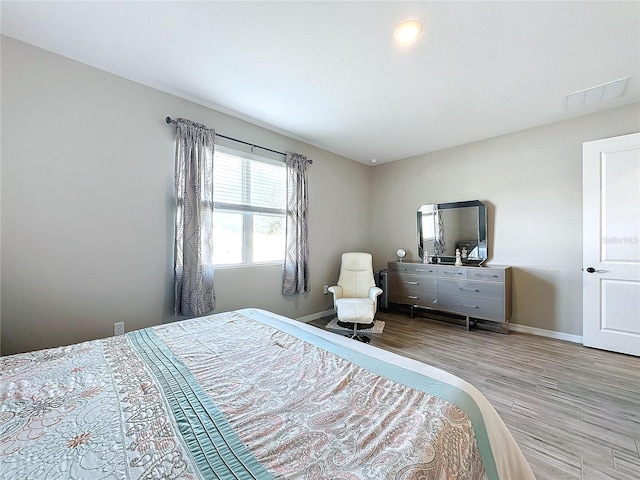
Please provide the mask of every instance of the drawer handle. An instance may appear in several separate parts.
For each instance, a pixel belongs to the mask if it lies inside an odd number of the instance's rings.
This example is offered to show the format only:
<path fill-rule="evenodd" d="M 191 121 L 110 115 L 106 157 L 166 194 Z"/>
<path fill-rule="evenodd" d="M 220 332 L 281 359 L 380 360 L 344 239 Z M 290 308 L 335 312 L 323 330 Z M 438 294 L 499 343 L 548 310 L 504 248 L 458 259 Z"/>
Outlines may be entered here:
<path fill-rule="evenodd" d="M 484 274 L 476 273 L 475 276 L 480 277 L 486 277 L 495 278 L 499 278 L 499 276 L 494 274 Z"/>
<path fill-rule="evenodd" d="M 405 284 L 412 285 L 419 285 L 419 282 L 405 281 L 404 282 Z"/>
<path fill-rule="evenodd" d="M 462 272 L 453 272 L 443 271 L 443 274 L 452 275 L 450 274 L 462 275 Z"/>
<path fill-rule="evenodd" d="M 407 296 L 408 299 L 415 299 L 413 300 L 420 298 L 416 296 Z"/>
<path fill-rule="evenodd" d="M 417 272 L 422 272 L 433 273 L 433 270 L 426 270 L 420 269 L 416 269 Z"/>
<path fill-rule="evenodd" d="M 467 305 L 463 304 L 459 304 L 457 305 L 461 307 L 472 308 L 479 309 L 479 307 L 475 305 Z"/>
<path fill-rule="evenodd" d="M 479 292 L 479 290 L 477 289 L 468 289 L 467 287 L 467 289 L 460 287 L 459 286 L 458 290 L 470 292 Z"/>

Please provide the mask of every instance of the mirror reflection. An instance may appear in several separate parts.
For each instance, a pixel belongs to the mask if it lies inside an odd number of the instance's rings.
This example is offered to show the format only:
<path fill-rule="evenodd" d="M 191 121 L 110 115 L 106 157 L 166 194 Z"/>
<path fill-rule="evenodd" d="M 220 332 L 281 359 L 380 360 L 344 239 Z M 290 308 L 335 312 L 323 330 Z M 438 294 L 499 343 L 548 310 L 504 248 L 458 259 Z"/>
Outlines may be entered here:
<path fill-rule="evenodd" d="M 487 225 L 486 206 L 478 200 L 471 201 L 423 205 L 418 209 L 417 216 L 418 246 L 418 256 L 424 260 L 425 254 L 431 263 L 455 263 L 456 249 L 460 250 L 463 263 L 479 265 L 487 259 Z"/>

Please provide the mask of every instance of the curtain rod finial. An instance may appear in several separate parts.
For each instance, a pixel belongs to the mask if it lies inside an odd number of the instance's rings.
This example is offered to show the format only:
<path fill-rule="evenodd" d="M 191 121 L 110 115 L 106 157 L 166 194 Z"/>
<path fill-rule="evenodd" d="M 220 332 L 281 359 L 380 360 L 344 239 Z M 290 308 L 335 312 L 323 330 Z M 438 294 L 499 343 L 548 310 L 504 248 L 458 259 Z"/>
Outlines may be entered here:
<path fill-rule="evenodd" d="M 165 120 L 167 124 L 169 124 L 173 123 L 173 119 L 172 121 L 171 117 L 167 116 Z"/>

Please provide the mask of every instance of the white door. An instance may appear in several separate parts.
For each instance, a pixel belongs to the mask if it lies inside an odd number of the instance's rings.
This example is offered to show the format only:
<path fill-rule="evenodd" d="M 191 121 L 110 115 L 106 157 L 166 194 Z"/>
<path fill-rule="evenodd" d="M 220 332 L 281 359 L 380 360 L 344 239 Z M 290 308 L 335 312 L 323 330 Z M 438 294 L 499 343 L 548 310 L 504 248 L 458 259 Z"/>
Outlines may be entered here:
<path fill-rule="evenodd" d="M 592 347 L 640 356 L 640 133 L 583 143 L 583 345 Z"/>

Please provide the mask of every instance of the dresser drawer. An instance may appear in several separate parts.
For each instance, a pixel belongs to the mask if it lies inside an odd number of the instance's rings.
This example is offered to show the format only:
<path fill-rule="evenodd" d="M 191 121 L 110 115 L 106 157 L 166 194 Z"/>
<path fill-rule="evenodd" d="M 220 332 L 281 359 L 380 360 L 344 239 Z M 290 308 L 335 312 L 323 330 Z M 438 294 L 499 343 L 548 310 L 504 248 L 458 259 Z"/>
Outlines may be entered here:
<path fill-rule="evenodd" d="M 501 269 L 494 269 L 482 267 L 472 268 L 468 269 L 467 278 L 470 280 L 477 280 L 491 282 L 498 282 L 503 283 L 505 278 L 505 270 Z"/>
<path fill-rule="evenodd" d="M 464 297 L 479 298 L 500 301 L 504 301 L 504 286 L 500 283 L 480 282 L 476 281 L 447 279 L 438 279 L 438 295 L 445 294 Z"/>
<path fill-rule="evenodd" d="M 439 277 L 450 278 L 467 279 L 467 272 L 469 268 L 462 267 L 448 266 L 437 266 Z"/>
<path fill-rule="evenodd" d="M 437 301 L 437 308 L 443 310 L 459 313 L 470 317 L 479 318 L 502 322 L 505 321 L 504 302 L 490 300 L 477 298 L 473 298 L 450 295 L 442 294 L 438 294 Z"/>
<path fill-rule="evenodd" d="M 437 277 L 423 277 L 415 275 L 395 273 L 390 273 L 388 276 L 388 286 L 391 291 L 397 290 L 401 291 L 405 289 L 410 288 L 414 290 L 437 293 Z"/>
<path fill-rule="evenodd" d="M 436 308 L 437 298 L 436 292 L 428 292 L 412 287 L 406 287 L 401 289 L 390 289 L 388 300 L 395 303 L 428 307 L 432 308 Z"/>
<path fill-rule="evenodd" d="M 432 265 L 426 264 L 421 264 L 417 263 L 411 265 L 411 273 L 416 275 L 427 276 L 437 276 L 437 267 Z"/>
<path fill-rule="evenodd" d="M 411 268 L 412 264 L 408 263 L 400 262 L 388 262 L 388 272 L 391 273 L 411 273 Z"/>

